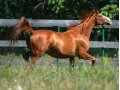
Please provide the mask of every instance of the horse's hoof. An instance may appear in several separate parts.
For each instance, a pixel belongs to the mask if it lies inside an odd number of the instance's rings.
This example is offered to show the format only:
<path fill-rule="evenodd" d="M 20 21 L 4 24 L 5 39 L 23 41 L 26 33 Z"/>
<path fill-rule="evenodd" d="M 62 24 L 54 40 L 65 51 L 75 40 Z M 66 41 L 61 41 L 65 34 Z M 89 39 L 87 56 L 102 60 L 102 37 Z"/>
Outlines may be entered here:
<path fill-rule="evenodd" d="M 29 56 L 26 54 L 21 55 L 23 56 L 24 60 L 28 62 L 29 60 Z"/>

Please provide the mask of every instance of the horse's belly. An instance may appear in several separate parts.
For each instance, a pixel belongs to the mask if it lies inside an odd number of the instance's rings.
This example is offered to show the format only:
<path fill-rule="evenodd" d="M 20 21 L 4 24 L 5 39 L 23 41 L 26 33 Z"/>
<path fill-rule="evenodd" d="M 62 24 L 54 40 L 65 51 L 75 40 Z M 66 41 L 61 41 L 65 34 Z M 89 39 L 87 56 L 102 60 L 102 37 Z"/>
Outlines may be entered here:
<path fill-rule="evenodd" d="M 60 50 L 55 49 L 51 49 L 46 52 L 46 53 L 51 56 L 57 58 L 69 58 L 75 56 L 73 54 L 65 53 L 58 51 Z"/>

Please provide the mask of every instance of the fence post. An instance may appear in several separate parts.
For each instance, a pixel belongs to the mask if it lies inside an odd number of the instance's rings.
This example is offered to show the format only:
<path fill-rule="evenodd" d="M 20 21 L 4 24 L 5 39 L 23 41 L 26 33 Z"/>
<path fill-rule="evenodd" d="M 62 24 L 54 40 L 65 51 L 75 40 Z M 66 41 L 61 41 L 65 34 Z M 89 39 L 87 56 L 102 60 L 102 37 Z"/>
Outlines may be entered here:
<path fill-rule="evenodd" d="M 105 29 L 103 25 L 102 27 L 102 42 L 106 41 L 105 40 Z M 102 47 L 102 63 L 104 63 L 104 53 L 105 55 L 104 47 Z"/>

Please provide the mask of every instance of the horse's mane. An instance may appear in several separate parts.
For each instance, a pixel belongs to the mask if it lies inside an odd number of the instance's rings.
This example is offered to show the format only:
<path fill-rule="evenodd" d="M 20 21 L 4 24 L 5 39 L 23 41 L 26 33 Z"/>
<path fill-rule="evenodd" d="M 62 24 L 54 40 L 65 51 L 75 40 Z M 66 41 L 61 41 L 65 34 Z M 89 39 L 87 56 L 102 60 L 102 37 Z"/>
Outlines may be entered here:
<path fill-rule="evenodd" d="M 92 14 L 92 12 L 90 11 L 84 11 L 82 15 L 82 21 L 79 23 L 71 25 L 66 29 L 70 30 L 73 29 L 79 25 L 80 25 L 87 21 L 91 18 Z"/>
<path fill-rule="evenodd" d="M 86 21 L 87 21 L 91 18 L 89 17 L 88 16 L 86 20 L 82 20 L 80 23 L 72 25 L 67 28 L 69 30 L 77 28 L 76 27 L 81 25 L 82 24 L 86 23 Z"/>
<path fill-rule="evenodd" d="M 72 29 L 77 26 L 83 23 L 85 21 L 81 21 L 80 23 L 70 25 L 67 29 L 69 30 Z"/>

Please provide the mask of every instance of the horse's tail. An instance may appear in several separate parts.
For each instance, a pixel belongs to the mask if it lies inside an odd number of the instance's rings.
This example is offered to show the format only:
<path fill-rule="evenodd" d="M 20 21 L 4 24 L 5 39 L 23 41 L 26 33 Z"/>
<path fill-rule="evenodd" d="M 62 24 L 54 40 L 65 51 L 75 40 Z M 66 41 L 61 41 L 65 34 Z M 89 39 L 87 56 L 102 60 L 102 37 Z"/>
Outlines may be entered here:
<path fill-rule="evenodd" d="M 14 47 L 14 45 L 18 40 L 20 37 L 20 36 L 27 37 L 25 36 L 28 31 L 29 36 L 33 31 L 33 30 L 31 26 L 29 24 L 26 18 L 25 17 L 21 17 L 18 22 L 14 27 L 12 31 L 11 32 L 11 40 L 10 38 L 11 42 L 10 40 L 10 45 L 13 45 Z"/>

